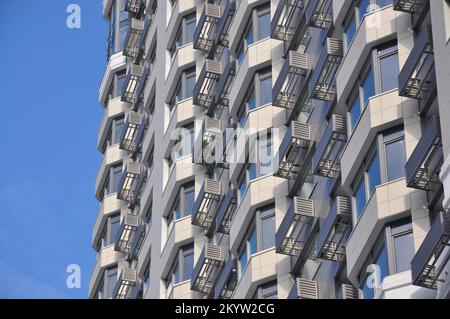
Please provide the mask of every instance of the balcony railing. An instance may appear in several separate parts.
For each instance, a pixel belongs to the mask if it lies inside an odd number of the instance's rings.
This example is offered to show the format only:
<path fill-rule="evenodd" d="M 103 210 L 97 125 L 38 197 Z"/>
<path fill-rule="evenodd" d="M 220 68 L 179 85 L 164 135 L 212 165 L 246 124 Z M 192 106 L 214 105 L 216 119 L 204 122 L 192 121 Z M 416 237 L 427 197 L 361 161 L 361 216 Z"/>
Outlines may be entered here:
<path fill-rule="evenodd" d="M 232 296 L 236 287 L 238 281 L 237 270 L 237 262 L 233 257 L 229 256 L 227 260 L 223 266 L 217 278 L 216 283 L 214 286 L 214 299 L 230 299 Z"/>
<path fill-rule="evenodd" d="M 138 110 L 140 105 L 143 100 L 144 96 L 144 92 L 149 75 L 150 74 L 151 66 L 147 65 L 144 69 L 142 75 L 139 79 L 136 90 L 135 91 L 135 95 L 134 104 L 131 106 L 134 111 Z"/>
<path fill-rule="evenodd" d="M 215 222 L 216 232 L 225 234 L 229 234 L 231 223 L 233 219 L 236 212 L 237 206 L 237 192 L 236 188 L 230 188 L 225 197 L 224 196 L 218 207 Z"/>
<path fill-rule="evenodd" d="M 299 172 L 302 166 L 306 164 L 304 161 L 305 153 L 310 149 L 311 135 L 310 125 L 301 123 L 293 120 L 279 148 L 277 155 L 279 165 L 278 169 L 275 173 L 276 176 L 287 179 L 293 179 Z"/>
<path fill-rule="evenodd" d="M 145 29 L 145 22 L 146 21 L 130 17 L 129 28 L 125 40 L 124 44 L 123 55 L 134 58 L 138 56 L 140 49 L 138 46 L 139 40 Z"/>
<path fill-rule="evenodd" d="M 222 64 L 219 62 L 214 60 L 206 59 L 193 90 L 193 104 L 204 107 L 208 109 L 207 112 L 210 113 L 209 109 L 215 101 L 216 85 L 221 76 L 223 72 Z"/>
<path fill-rule="evenodd" d="M 206 243 L 196 264 L 192 274 L 191 285 L 191 290 L 196 291 L 207 294 L 209 294 L 214 284 L 221 266 L 228 258 L 228 251 L 226 247 L 224 247 Z"/>
<path fill-rule="evenodd" d="M 332 0 L 310 0 L 307 5 L 305 10 L 308 20 L 308 25 L 312 27 L 324 29 L 328 30 L 332 26 L 333 22 L 332 11 Z"/>
<path fill-rule="evenodd" d="M 427 26 L 422 31 L 418 37 L 412 50 L 399 75 L 399 87 L 400 95 L 403 96 L 416 99 L 420 101 L 422 111 L 427 108 L 428 105 L 433 102 L 433 98 L 436 93 L 436 81 L 435 66 L 431 26 Z"/>
<path fill-rule="evenodd" d="M 436 218 L 430 230 L 412 260 L 411 265 L 412 280 L 414 285 L 420 286 L 433 289 L 437 289 L 437 283 L 440 279 L 440 277 L 450 259 L 450 212 L 441 212 Z"/>
<path fill-rule="evenodd" d="M 313 225 L 315 219 L 314 206 L 313 200 L 303 198 L 295 197 L 290 205 L 286 214 L 276 233 L 275 238 L 277 253 L 299 257 L 310 238 Z"/>
<path fill-rule="evenodd" d="M 293 109 L 302 90 L 305 84 L 306 76 L 309 70 L 308 55 L 292 51 L 290 51 L 285 61 L 273 88 L 272 90 L 273 102 L 273 106 L 289 109 Z"/>
<path fill-rule="evenodd" d="M 127 116 L 122 132 L 120 142 L 120 149 L 125 150 L 131 152 L 136 152 L 139 148 L 142 141 L 145 130 L 145 123 L 143 114 L 141 113 L 130 111 Z"/>
<path fill-rule="evenodd" d="M 271 30 L 272 38 L 280 40 L 287 42 L 291 41 L 293 37 L 297 23 L 300 19 L 303 13 L 303 0 L 281 0 L 278 4 L 271 23 Z"/>
<path fill-rule="evenodd" d="M 430 1 L 428 0 L 394 0 L 394 10 L 408 13 L 412 14 L 412 20 L 414 29 L 423 21 L 424 16 L 429 9 Z"/>
<path fill-rule="evenodd" d="M 117 199 L 128 201 L 131 205 L 131 203 L 135 203 L 138 198 L 138 195 L 142 186 L 146 176 L 143 164 L 139 163 L 132 162 L 128 162 L 122 175 L 119 182 L 118 186 Z"/>
<path fill-rule="evenodd" d="M 317 257 L 323 259 L 333 261 L 342 261 L 345 256 L 345 247 L 346 241 L 351 230 L 351 202 L 349 198 L 343 197 L 337 197 L 328 215 L 320 226 L 320 231 L 317 240 Z"/>
<path fill-rule="evenodd" d="M 139 225 L 139 219 L 138 215 L 130 214 L 132 213 L 127 213 L 122 220 L 117 234 L 117 238 L 115 244 L 115 250 L 124 253 L 128 253 L 130 250 L 133 237 L 136 230 Z"/>
<path fill-rule="evenodd" d="M 216 86 L 216 90 L 215 101 L 214 105 L 218 107 L 224 107 L 229 106 L 229 97 L 231 82 L 232 84 L 236 71 L 236 66 L 235 62 L 228 62 L 225 67 L 223 72 Z M 209 110 L 209 114 L 215 110 L 210 107 Z"/>
<path fill-rule="evenodd" d="M 288 299 L 319 299 L 319 290 L 317 282 L 313 280 L 309 280 L 302 278 L 296 278 L 293 286 L 288 296 Z"/>
<path fill-rule="evenodd" d="M 313 170 L 316 175 L 331 178 L 337 178 L 340 173 L 340 167 L 339 158 L 343 148 L 344 148 L 347 138 L 347 129 L 346 118 L 339 115 L 333 114 L 326 130 L 319 142 L 317 149 L 313 157 Z"/>
<path fill-rule="evenodd" d="M 118 278 L 118 280 L 114 288 L 113 293 L 113 299 L 126 299 L 129 297 L 129 293 L 134 286 L 136 285 L 137 279 L 137 273 L 135 269 L 127 268 L 123 268 L 123 269 Z"/>
<path fill-rule="evenodd" d="M 125 9 L 126 11 L 131 13 L 134 15 L 136 15 L 140 13 L 144 6 L 144 0 L 126 0 Z"/>
<path fill-rule="evenodd" d="M 140 224 L 136 230 L 134 234 L 133 238 L 129 252 L 129 260 L 135 260 L 137 259 L 143 244 L 145 238 L 146 230 L 146 225 L 144 224 Z"/>
<path fill-rule="evenodd" d="M 332 101 L 335 99 L 336 95 L 335 79 L 338 69 L 343 57 L 343 46 L 341 40 L 332 38 L 326 38 L 326 45 L 319 58 L 312 74 L 311 82 L 311 94 L 310 98 L 313 99 L 325 101 Z"/>
<path fill-rule="evenodd" d="M 198 23 L 194 33 L 194 37 L 193 44 L 194 49 L 201 50 L 206 52 L 210 52 L 215 42 L 215 28 L 220 20 L 222 12 L 222 9 L 220 5 L 209 3 L 206 2 Z"/>
<path fill-rule="evenodd" d="M 134 104 L 137 99 L 136 91 L 139 82 L 142 76 L 143 76 L 144 70 L 143 66 L 135 64 L 131 64 L 129 68 L 123 85 L 122 92 L 121 101 L 129 103 Z"/>
<path fill-rule="evenodd" d="M 217 207 L 218 204 L 222 196 L 222 182 L 210 179 L 205 179 L 205 180 L 193 206 L 192 220 L 192 224 L 202 227 L 206 232 L 209 230 L 213 223 Z"/>
<path fill-rule="evenodd" d="M 408 187 L 427 191 L 436 190 L 438 184 L 440 183 L 438 175 L 443 162 L 443 158 L 442 141 L 439 120 L 435 117 L 433 117 L 427 127 L 420 140 L 406 164 L 405 168 L 406 172 L 406 179 Z"/>
<path fill-rule="evenodd" d="M 215 37 L 217 45 L 224 47 L 229 47 L 229 31 L 231 23 L 233 17 L 235 12 L 236 6 L 235 2 L 230 0 L 225 0 L 226 3 L 216 28 L 216 37 Z"/>

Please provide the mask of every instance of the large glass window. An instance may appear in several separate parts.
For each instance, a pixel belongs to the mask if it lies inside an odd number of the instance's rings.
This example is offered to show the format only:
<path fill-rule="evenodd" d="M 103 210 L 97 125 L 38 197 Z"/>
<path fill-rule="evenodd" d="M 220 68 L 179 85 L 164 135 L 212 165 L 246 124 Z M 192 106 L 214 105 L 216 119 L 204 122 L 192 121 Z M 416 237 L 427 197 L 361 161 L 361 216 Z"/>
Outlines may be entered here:
<path fill-rule="evenodd" d="M 189 216 L 192 214 L 193 207 L 195 202 L 195 186 L 194 182 L 190 182 L 181 186 L 180 189 L 179 194 L 172 209 L 174 221 L 184 217 Z"/>
<path fill-rule="evenodd" d="M 114 290 L 117 280 L 117 267 L 111 267 L 113 268 L 109 268 L 106 272 L 107 280 L 107 285 L 108 289 L 107 298 L 113 298 L 113 294 Z"/>
<path fill-rule="evenodd" d="M 398 273 L 410 270 L 411 266 L 411 261 L 415 253 L 414 248 L 414 240 L 412 230 L 411 217 L 397 221 L 386 226 L 381 233 L 361 271 L 359 278 L 361 291 L 365 299 L 371 299 L 375 296 L 376 290 L 382 284 L 385 277 Z"/>
<path fill-rule="evenodd" d="M 195 136 L 194 127 L 194 123 L 189 123 L 191 124 L 186 125 L 181 128 L 180 135 L 176 145 L 175 152 L 175 160 L 188 156 L 192 154 L 193 154 L 194 144 L 194 134 Z"/>
<path fill-rule="evenodd" d="M 186 70 L 182 72 L 180 79 L 173 98 L 170 104 L 171 112 L 175 109 L 176 104 L 193 96 L 193 90 L 196 82 L 196 78 L 195 67 Z"/>
<path fill-rule="evenodd" d="M 260 251 L 272 248 L 275 244 L 275 209 L 273 204 L 258 209 L 255 213 L 255 217 L 249 226 L 239 249 L 238 273 L 240 278 L 245 268 L 252 255 Z"/>
<path fill-rule="evenodd" d="M 194 256 L 194 247 L 193 243 L 180 247 L 171 268 L 170 275 L 168 279 L 168 286 L 172 286 L 181 282 L 191 279 L 194 263 L 193 254 Z"/>
<path fill-rule="evenodd" d="M 397 131 L 395 132 L 386 134 L 384 137 L 384 143 L 386 155 L 387 177 L 387 181 L 393 181 L 397 179 L 403 178 L 405 176 L 406 154 L 405 142 L 404 137 L 403 131 Z"/>
<path fill-rule="evenodd" d="M 196 25 L 196 13 L 192 13 L 187 15 L 182 18 L 181 23 L 177 32 L 176 39 L 170 49 L 170 53 L 171 57 L 175 56 L 176 52 L 179 47 L 192 43 Z"/>
<path fill-rule="evenodd" d="M 354 208 L 356 216 L 356 219 L 359 220 L 362 214 L 366 204 L 366 192 L 365 190 L 364 179 L 360 180 L 355 189 L 353 197 L 354 197 Z"/>
<path fill-rule="evenodd" d="M 270 9 L 270 5 L 266 5 L 258 8 L 257 8 L 258 34 L 257 32 L 258 36 L 257 39 L 258 41 L 265 38 L 270 37 L 271 31 L 271 26 Z"/>
<path fill-rule="evenodd" d="M 379 62 L 381 85 L 381 92 L 385 92 L 393 89 L 398 88 L 399 61 L 398 52 L 396 46 L 384 50 L 380 50 L 378 54 L 379 56 Z"/>
<path fill-rule="evenodd" d="M 253 298 L 254 299 L 276 299 L 278 298 L 277 291 L 277 282 L 276 280 L 261 285 L 258 287 Z"/>
<path fill-rule="evenodd" d="M 381 184 L 380 163 L 378 153 L 376 153 L 373 157 L 369 165 L 367 170 L 368 188 L 368 194 L 372 194 L 376 187 Z"/>

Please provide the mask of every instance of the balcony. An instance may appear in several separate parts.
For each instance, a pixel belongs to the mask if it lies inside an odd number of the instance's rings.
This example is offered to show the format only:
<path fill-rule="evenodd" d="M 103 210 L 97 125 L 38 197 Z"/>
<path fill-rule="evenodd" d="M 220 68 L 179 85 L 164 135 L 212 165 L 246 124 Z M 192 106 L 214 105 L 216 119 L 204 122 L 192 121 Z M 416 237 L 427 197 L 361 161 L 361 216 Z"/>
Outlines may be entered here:
<path fill-rule="evenodd" d="M 131 204 L 136 203 L 138 199 L 138 195 L 141 189 L 146 177 L 144 166 L 140 163 L 128 162 L 122 175 L 120 179 L 118 187 L 117 198 L 123 200 L 127 201 Z"/>
<path fill-rule="evenodd" d="M 127 213 L 122 220 L 118 231 L 116 240 L 115 245 L 115 250 L 124 253 L 128 253 L 131 247 L 131 243 L 133 238 L 133 235 L 139 225 L 139 219 L 138 215 L 130 214 L 132 213 Z"/>
<path fill-rule="evenodd" d="M 301 123 L 293 120 L 279 148 L 277 156 L 279 165 L 278 169 L 275 173 L 275 176 L 287 179 L 292 179 L 297 176 L 302 166 L 306 164 L 303 160 L 304 158 L 304 153 L 308 151 L 310 147 L 311 135 L 310 125 Z"/>
<path fill-rule="evenodd" d="M 140 103 L 143 102 L 144 97 L 144 93 L 151 68 L 150 66 L 146 66 L 141 77 L 139 79 L 135 93 L 135 101 L 133 105 L 132 104 L 132 108 L 135 112 L 137 110 Z"/>
<path fill-rule="evenodd" d="M 134 234 L 129 251 L 129 254 L 128 259 L 131 260 L 137 260 L 144 241 L 146 233 L 146 225 L 144 224 L 140 224 L 137 228 Z"/>
<path fill-rule="evenodd" d="M 229 96 L 231 84 L 233 80 L 236 73 L 236 66 L 235 62 L 228 62 L 224 69 L 222 74 L 216 86 L 215 106 L 220 107 L 224 107 L 229 106 L 230 96 Z M 210 108 L 209 113 L 215 111 Z"/>
<path fill-rule="evenodd" d="M 222 183 L 219 181 L 209 179 L 205 179 L 205 180 L 193 206 L 192 220 L 192 224 L 202 227 L 205 231 L 207 234 L 213 223 L 217 206 L 221 198 L 222 194 Z"/>
<path fill-rule="evenodd" d="M 225 162 L 224 149 L 224 145 L 226 137 L 224 132 L 222 132 L 222 124 L 220 120 L 212 118 L 206 117 L 204 119 L 199 137 L 195 140 L 195 151 L 193 159 L 195 163 L 207 166 L 215 166 L 223 168 L 228 168 L 228 166 Z"/>
<path fill-rule="evenodd" d="M 206 294 L 210 293 L 213 287 L 214 283 L 216 279 L 221 266 L 228 258 L 228 252 L 226 247 L 219 246 L 206 243 L 196 264 L 192 274 L 191 285 L 191 290 L 199 292 Z"/>
<path fill-rule="evenodd" d="M 223 71 L 222 64 L 219 62 L 214 60 L 206 59 L 193 90 L 193 104 L 207 108 L 207 113 L 211 113 L 209 110 L 213 105 L 215 98 L 214 99 L 216 84 L 221 76 Z"/>
<path fill-rule="evenodd" d="M 439 120 L 435 117 L 433 117 L 424 132 L 420 140 L 406 164 L 405 168 L 406 172 L 406 179 L 408 187 L 429 191 L 436 191 L 438 186 L 440 183 L 438 175 L 443 162 L 443 154 L 441 133 Z"/>
<path fill-rule="evenodd" d="M 433 101 L 434 97 L 436 94 L 436 78 L 433 45 L 431 26 L 426 26 L 422 31 L 418 37 L 412 50 L 399 75 L 399 90 L 401 96 L 412 98 L 420 101 L 421 112 L 423 113 Z"/>
<path fill-rule="evenodd" d="M 145 126 L 144 117 L 142 113 L 134 112 L 132 111 L 128 113 L 122 132 L 120 142 L 120 149 L 135 153 L 140 147 L 144 134 L 145 130 Z"/>
<path fill-rule="evenodd" d="M 216 232 L 224 234 L 229 234 L 231 224 L 237 208 L 237 190 L 234 188 L 230 188 L 226 195 L 222 200 L 219 205 L 216 216 L 215 220 L 215 224 Z"/>
<path fill-rule="evenodd" d="M 314 206 L 313 200 L 297 197 L 295 197 L 292 202 L 278 229 L 275 238 L 275 244 L 277 253 L 278 253 L 290 256 L 300 256 L 309 240 L 314 222 L 315 219 Z"/>
<path fill-rule="evenodd" d="M 332 8 L 332 0 L 310 0 L 307 5 L 305 10 L 308 21 L 307 24 L 312 27 L 324 29 L 329 30 L 333 23 Z"/>
<path fill-rule="evenodd" d="M 129 28 L 127 33 L 124 44 L 123 55 L 128 57 L 137 58 L 141 47 L 138 46 L 139 40 L 145 29 L 145 22 L 146 21 L 130 17 L 129 20 Z"/>
<path fill-rule="evenodd" d="M 340 171 L 340 167 L 339 158 L 343 148 L 344 148 L 347 138 L 347 127 L 346 118 L 339 115 L 333 114 L 323 135 L 317 147 L 317 149 L 313 157 L 313 170 L 315 175 L 331 178 L 338 178 Z"/>
<path fill-rule="evenodd" d="M 319 291 L 317 282 L 312 280 L 308 280 L 303 278 L 296 278 L 293 286 L 288 296 L 288 299 L 319 299 Z"/>
<path fill-rule="evenodd" d="M 143 8 L 144 4 L 144 0 L 126 0 L 125 9 L 128 12 L 134 14 L 132 15 L 137 15 Z"/>
<path fill-rule="evenodd" d="M 141 65 L 131 64 L 128 70 L 122 90 L 121 99 L 124 102 L 134 104 L 137 99 L 136 90 L 138 86 L 139 81 L 143 75 L 144 69 Z"/>
<path fill-rule="evenodd" d="M 343 57 L 343 48 L 341 40 L 331 38 L 327 38 L 326 42 L 326 46 L 319 57 L 313 72 L 311 80 L 311 94 L 310 98 L 323 101 L 333 101 L 336 96 L 335 80 L 338 69 Z"/>
<path fill-rule="evenodd" d="M 232 19 L 235 12 L 236 7 L 236 3 L 229 0 L 226 3 L 216 28 L 216 37 L 215 37 L 217 45 L 224 47 L 229 47 L 229 32 Z"/>
<path fill-rule="evenodd" d="M 440 281 L 440 276 L 445 268 L 450 258 L 450 254 L 449 250 L 450 244 L 450 212 L 441 212 L 437 217 L 419 249 L 417 251 L 411 262 L 411 272 L 414 285 L 421 286 L 426 288 L 437 289 L 437 282 Z"/>
<path fill-rule="evenodd" d="M 430 4 L 429 0 L 394 0 L 394 10 L 408 13 L 412 14 L 413 26 L 415 29 L 420 24 L 429 8 Z"/>
<path fill-rule="evenodd" d="M 351 202 L 349 198 L 343 197 L 337 197 L 328 215 L 320 226 L 320 231 L 317 240 L 317 256 L 322 259 L 333 261 L 343 261 L 345 254 L 345 247 L 346 241 L 351 230 L 351 222 L 352 218 L 351 213 Z"/>
<path fill-rule="evenodd" d="M 113 299 L 127 299 L 129 293 L 136 284 L 137 280 L 137 273 L 135 269 L 127 268 L 123 268 L 121 273 L 120 274 L 117 282 L 114 288 L 113 293 Z"/>
<path fill-rule="evenodd" d="M 293 51 L 289 51 L 287 58 L 285 60 L 274 86 L 272 90 L 273 102 L 273 106 L 289 109 L 293 109 L 302 90 L 305 84 L 306 76 L 308 74 L 309 68 L 308 55 Z"/>
<path fill-rule="evenodd" d="M 271 32 L 272 38 L 287 42 L 291 41 L 294 35 L 297 23 L 300 19 L 303 14 L 304 5 L 302 0 L 281 0 L 278 4 L 271 23 Z"/>
<path fill-rule="evenodd" d="M 215 42 L 215 27 L 218 23 L 220 21 L 222 10 L 220 5 L 209 3 L 206 2 L 203 10 L 199 19 L 197 26 L 195 30 L 194 35 L 193 45 L 194 49 L 201 50 L 206 52 L 210 52 Z"/>
<path fill-rule="evenodd" d="M 214 287 L 214 299 L 231 299 L 232 296 L 237 285 L 238 280 L 237 271 L 237 262 L 233 257 L 229 256 L 226 262 L 222 268 L 217 278 L 216 283 Z"/>

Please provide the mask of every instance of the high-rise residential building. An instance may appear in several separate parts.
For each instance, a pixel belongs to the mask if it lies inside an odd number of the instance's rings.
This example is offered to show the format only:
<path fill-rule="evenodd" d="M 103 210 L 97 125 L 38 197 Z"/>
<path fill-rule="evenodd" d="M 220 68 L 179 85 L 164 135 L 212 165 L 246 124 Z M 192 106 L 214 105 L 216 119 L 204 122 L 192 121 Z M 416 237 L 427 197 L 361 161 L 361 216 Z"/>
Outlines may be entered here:
<path fill-rule="evenodd" d="M 98 97 L 105 114 L 98 135 L 98 150 L 104 155 L 94 189 L 101 206 L 91 237 L 97 257 L 89 285 L 89 298 L 388 298 L 450 298 L 450 210 L 450 0 L 210 0 L 103 0 L 103 15 L 107 22 L 106 66 Z"/>

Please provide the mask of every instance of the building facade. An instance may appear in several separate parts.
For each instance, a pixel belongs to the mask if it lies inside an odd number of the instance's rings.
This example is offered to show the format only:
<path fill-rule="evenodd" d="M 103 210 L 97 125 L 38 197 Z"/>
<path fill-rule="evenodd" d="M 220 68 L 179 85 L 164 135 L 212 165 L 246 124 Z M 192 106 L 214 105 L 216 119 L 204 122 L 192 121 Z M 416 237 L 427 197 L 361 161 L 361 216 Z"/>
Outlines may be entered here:
<path fill-rule="evenodd" d="M 106 66 L 98 97 L 105 113 L 98 135 L 98 149 L 103 155 L 94 190 L 101 207 L 92 233 L 92 246 L 98 253 L 89 284 L 89 298 L 308 298 L 312 299 L 401 298 L 450 298 L 449 258 L 450 222 L 450 64 L 450 0 L 210 0 L 103 0 L 103 14 L 108 24 Z"/>

